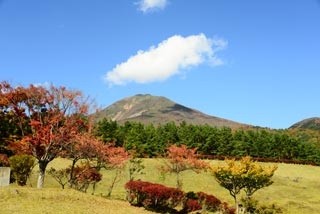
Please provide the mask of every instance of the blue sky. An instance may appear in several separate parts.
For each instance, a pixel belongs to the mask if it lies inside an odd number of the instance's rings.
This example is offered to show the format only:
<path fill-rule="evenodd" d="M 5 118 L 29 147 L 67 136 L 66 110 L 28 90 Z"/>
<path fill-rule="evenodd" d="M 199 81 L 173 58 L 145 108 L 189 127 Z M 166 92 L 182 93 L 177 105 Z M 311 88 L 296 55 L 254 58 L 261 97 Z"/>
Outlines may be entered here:
<path fill-rule="evenodd" d="M 299 120 L 320 115 L 320 26 L 320 1 L 316 0 L 232 0 L 147 0 L 143 1 L 137 0 L 0 0 L 0 70 L 1 80 L 6 80 L 14 84 L 41 84 L 50 83 L 80 90 L 95 99 L 99 106 L 105 107 L 120 99 L 140 93 L 146 93 L 167 97 L 179 103 L 199 110 L 208 114 L 258 126 L 277 128 L 286 128 Z"/>

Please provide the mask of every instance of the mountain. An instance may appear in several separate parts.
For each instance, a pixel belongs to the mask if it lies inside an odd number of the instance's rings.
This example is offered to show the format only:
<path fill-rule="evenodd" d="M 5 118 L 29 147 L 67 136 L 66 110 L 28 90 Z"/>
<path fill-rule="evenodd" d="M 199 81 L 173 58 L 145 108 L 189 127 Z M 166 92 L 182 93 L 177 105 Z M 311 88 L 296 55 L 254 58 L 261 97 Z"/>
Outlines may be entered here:
<path fill-rule="evenodd" d="M 311 118 L 305 119 L 292 125 L 290 128 L 291 129 L 295 128 L 304 129 L 308 129 L 320 131 L 320 117 L 313 117 Z"/>
<path fill-rule="evenodd" d="M 182 105 L 174 102 L 164 97 L 160 96 L 153 96 L 149 94 L 139 94 L 134 96 L 122 99 L 107 107 L 96 114 L 97 120 L 104 118 L 115 120 L 119 122 L 131 121 L 135 121 L 140 122 L 146 124 L 150 123 L 157 124 L 162 124 L 173 121 L 178 124 L 184 121 L 191 124 L 206 124 L 219 127 L 225 126 L 233 128 L 243 127 L 247 127 L 248 125 L 217 117 L 208 115 L 194 109 L 189 108 Z"/>

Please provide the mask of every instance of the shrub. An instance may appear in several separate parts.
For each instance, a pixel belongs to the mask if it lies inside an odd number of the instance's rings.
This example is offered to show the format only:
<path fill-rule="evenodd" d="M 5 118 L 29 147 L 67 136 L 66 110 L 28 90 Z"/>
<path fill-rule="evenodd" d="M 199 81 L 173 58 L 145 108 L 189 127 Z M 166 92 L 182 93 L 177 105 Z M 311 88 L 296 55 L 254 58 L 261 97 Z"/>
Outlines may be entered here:
<path fill-rule="evenodd" d="M 29 177 L 33 168 L 35 163 L 35 159 L 32 156 L 28 155 L 14 155 L 9 158 L 9 161 L 13 176 L 19 186 L 23 186 L 26 185 L 27 180 Z"/>
<path fill-rule="evenodd" d="M 229 207 L 227 203 L 223 203 L 213 195 L 209 195 L 205 193 L 201 192 L 197 193 L 191 192 L 185 193 L 180 190 L 176 188 L 167 187 L 163 185 L 138 180 L 136 181 L 130 181 L 125 184 L 125 187 L 127 191 L 127 199 L 131 205 L 142 206 L 146 208 L 154 211 L 170 213 L 186 213 L 193 212 L 199 210 L 214 212 L 218 211 L 224 214 L 234 214 L 235 210 Z M 174 209 L 182 203 L 182 210 L 178 211 Z"/>
<path fill-rule="evenodd" d="M 186 199 L 186 201 L 185 201 L 183 210 L 188 213 L 191 212 L 195 211 L 203 209 L 202 208 L 202 206 L 200 205 L 198 200 L 196 199 Z"/>
<path fill-rule="evenodd" d="M 220 211 L 224 214 L 234 214 L 236 213 L 236 209 L 232 207 L 228 207 L 230 206 L 225 202 L 223 202 L 220 207 Z"/>
<path fill-rule="evenodd" d="M 90 184 L 94 184 L 98 182 L 102 179 L 102 176 L 96 168 L 92 167 L 88 164 L 84 164 L 84 165 L 77 166 L 75 167 L 73 172 L 74 174 L 73 179 L 74 177 L 73 186 L 74 188 L 81 191 L 86 192 Z"/>
<path fill-rule="evenodd" d="M 215 212 L 219 211 L 219 213 L 227 214 L 231 214 L 235 213 L 235 210 L 229 207 L 227 203 L 222 203 L 219 199 L 212 195 L 207 194 L 203 192 L 199 192 L 195 193 L 193 192 L 189 192 L 185 194 L 185 198 L 183 206 L 183 211 L 187 213 L 190 212 L 201 210 L 205 212 L 207 211 L 211 212 Z"/>
<path fill-rule="evenodd" d="M 263 214 L 274 214 L 283 213 L 283 212 L 282 208 L 274 204 L 268 205 L 264 204 L 260 204 L 257 200 L 251 198 L 249 199 L 242 199 L 242 202 L 246 212 L 250 213 Z"/>
<path fill-rule="evenodd" d="M 0 167 L 8 167 L 9 165 L 9 160 L 6 154 L 0 154 Z"/>
<path fill-rule="evenodd" d="M 124 186 L 127 190 L 127 198 L 130 204 L 140 206 L 157 211 L 166 211 L 171 210 L 181 203 L 184 197 L 184 193 L 180 190 L 176 188 L 166 187 L 164 185 L 141 181 L 130 181 Z"/>
<path fill-rule="evenodd" d="M 203 192 L 198 192 L 197 194 L 199 202 L 205 210 L 213 212 L 220 210 L 222 202 L 219 199 L 212 195 L 209 195 Z"/>
<path fill-rule="evenodd" d="M 125 184 L 125 187 L 127 191 L 127 199 L 131 205 L 142 206 L 142 202 L 146 199 L 146 193 L 143 192 L 143 188 L 147 186 L 152 184 L 152 183 L 141 181 L 135 181 L 131 180 Z"/>
<path fill-rule="evenodd" d="M 49 176 L 50 174 L 61 186 L 63 190 L 65 186 L 69 181 L 70 168 L 65 169 L 61 169 L 57 170 L 57 169 L 51 167 L 49 171 L 48 172 Z"/>

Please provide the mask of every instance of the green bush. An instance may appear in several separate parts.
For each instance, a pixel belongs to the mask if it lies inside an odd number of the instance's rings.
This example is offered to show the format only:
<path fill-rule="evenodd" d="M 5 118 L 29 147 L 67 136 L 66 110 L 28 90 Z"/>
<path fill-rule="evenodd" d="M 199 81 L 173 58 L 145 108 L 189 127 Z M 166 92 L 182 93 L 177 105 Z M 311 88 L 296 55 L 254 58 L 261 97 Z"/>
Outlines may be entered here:
<path fill-rule="evenodd" d="M 283 209 L 280 207 L 274 204 L 262 204 L 256 200 L 252 198 L 248 199 L 244 199 L 244 198 L 240 201 L 242 201 L 242 205 L 243 205 L 247 213 L 262 214 L 278 214 L 283 213 Z"/>
<path fill-rule="evenodd" d="M 66 184 L 67 184 L 71 181 L 69 180 L 70 174 L 70 168 L 60 169 L 58 170 L 52 167 L 51 167 L 49 171 L 48 169 L 48 174 L 50 175 L 61 185 L 62 189 L 64 189 Z"/>
<path fill-rule="evenodd" d="M 28 155 L 15 155 L 11 157 L 10 156 L 9 161 L 11 169 L 11 173 L 12 173 L 14 178 L 19 186 L 23 186 L 26 185 L 27 180 L 29 177 L 33 167 L 34 167 L 35 161 L 35 160 L 32 156 Z"/>

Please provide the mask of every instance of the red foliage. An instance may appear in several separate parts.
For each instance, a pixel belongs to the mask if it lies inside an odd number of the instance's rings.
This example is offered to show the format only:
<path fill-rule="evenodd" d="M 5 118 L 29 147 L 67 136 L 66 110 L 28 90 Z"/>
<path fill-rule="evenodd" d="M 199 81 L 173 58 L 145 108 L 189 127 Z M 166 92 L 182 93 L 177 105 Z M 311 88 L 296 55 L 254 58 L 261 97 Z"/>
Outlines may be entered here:
<path fill-rule="evenodd" d="M 228 206 L 229 205 L 225 202 L 221 204 L 220 210 L 225 214 L 234 214 L 236 213 L 236 209 Z"/>
<path fill-rule="evenodd" d="M 101 181 L 102 177 L 102 176 L 96 168 L 92 167 L 88 164 L 86 164 L 84 165 L 75 167 L 73 172 L 74 174 L 74 184 L 77 189 L 85 192 L 90 184 L 93 184 L 98 182 Z"/>
<path fill-rule="evenodd" d="M 199 204 L 198 200 L 194 199 L 187 199 L 184 205 L 184 210 L 186 210 L 188 212 L 192 212 L 197 210 L 201 210 L 202 208 L 203 207 Z"/>
<path fill-rule="evenodd" d="M 116 147 L 112 144 L 105 144 L 101 149 L 101 158 L 104 162 L 105 163 L 107 168 L 120 168 L 124 167 L 126 162 L 129 160 L 130 156 L 128 152 L 127 153 L 123 147 Z"/>
<path fill-rule="evenodd" d="M 0 154 L 0 167 L 3 166 L 1 167 L 5 167 L 9 166 L 9 160 L 7 156 L 8 155 L 2 154 Z"/>
<path fill-rule="evenodd" d="M 88 109 L 87 100 L 83 98 L 82 94 L 78 91 L 68 90 L 64 87 L 56 87 L 52 86 L 48 87 L 30 85 L 29 87 L 13 87 L 3 81 L 0 85 L 0 93 L 1 97 L 0 104 L 2 109 L 11 113 L 14 117 L 17 127 L 20 131 L 23 139 L 18 143 L 13 143 L 12 146 L 18 153 L 30 153 L 39 160 L 39 165 L 40 177 L 38 187 L 42 187 L 45 171 L 47 164 L 60 154 L 64 147 L 72 141 L 78 133 L 87 130 L 85 117 L 88 113 Z"/>
<path fill-rule="evenodd" d="M 208 194 L 202 192 L 198 192 L 197 195 L 199 199 L 200 204 L 201 204 L 206 207 L 206 210 L 214 212 L 215 211 L 219 210 L 222 203 L 219 199 L 212 195 L 208 195 Z"/>
<path fill-rule="evenodd" d="M 103 143 L 88 133 L 81 133 L 77 135 L 67 144 L 65 145 L 62 153 L 61 156 L 71 158 L 75 160 L 75 162 L 80 159 L 90 159 L 99 156 L 99 152 L 101 152 L 101 149 L 103 145 Z"/>
<path fill-rule="evenodd" d="M 192 194 L 187 193 L 187 194 L 176 188 L 172 188 L 164 186 L 160 184 L 156 184 L 148 182 L 138 180 L 136 181 L 130 181 L 125 184 L 125 187 L 127 191 L 127 198 L 130 203 L 131 204 L 139 206 L 160 211 L 167 210 L 164 208 L 169 208 L 173 209 L 183 202 L 183 211 L 188 212 L 204 209 L 208 211 L 213 212 L 220 211 L 225 214 L 234 214 L 235 210 L 229 207 L 227 203 L 222 203 L 219 199 L 212 195 L 207 194 L 202 192 L 195 193 L 191 192 Z"/>
<path fill-rule="evenodd" d="M 199 174 L 200 170 L 204 170 L 208 167 L 207 163 L 203 161 L 198 159 L 198 155 L 196 153 L 196 149 L 188 149 L 186 145 L 176 146 L 178 145 L 170 145 L 167 149 L 167 160 L 165 163 L 165 165 L 160 168 L 161 171 L 165 173 L 172 173 L 176 174 L 176 183 L 177 188 L 182 188 L 182 181 L 179 175 L 182 172 L 186 170 L 193 170 Z"/>
<path fill-rule="evenodd" d="M 130 203 L 140 206 L 143 206 L 147 208 L 160 209 L 169 208 L 173 208 L 177 206 L 177 205 L 181 203 L 184 196 L 184 194 L 181 190 L 174 188 L 167 187 L 160 184 L 156 184 L 148 182 L 140 181 L 129 181 L 125 186 L 128 193 L 127 197 Z"/>

